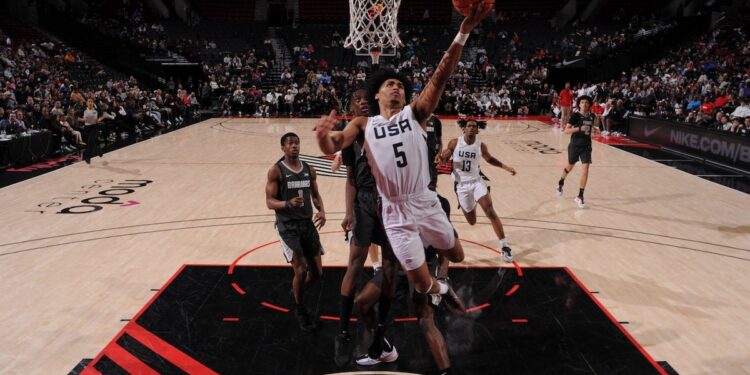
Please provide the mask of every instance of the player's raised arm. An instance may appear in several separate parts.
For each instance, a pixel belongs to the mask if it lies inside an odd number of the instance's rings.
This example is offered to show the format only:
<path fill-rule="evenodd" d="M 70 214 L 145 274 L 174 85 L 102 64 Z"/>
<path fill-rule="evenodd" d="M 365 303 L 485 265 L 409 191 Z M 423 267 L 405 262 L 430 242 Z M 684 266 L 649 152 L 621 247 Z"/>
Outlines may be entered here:
<path fill-rule="evenodd" d="M 492 12 L 492 6 L 487 4 L 483 1 L 473 5 L 471 14 L 464 19 L 462 23 L 458 34 L 444 55 L 431 78 L 420 95 L 415 99 L 411 105 L 416 118 L 421 124 L 433 113 L 439 103 L 440 98 L 444 91 L 446 83 L 455 70 L 462 53 L 464 44 L 468 38 L 471 31 L 485 18 Z"/>
<path fill-rule="evenodd" d="M 316 125 L 314 129 L 319 146 L 322 152 L 326 154 L 332 154 L 350 145 L 364 129 L 367 123 L 367 117 L 358 117 L 354 119 L 341 131 L 332 131 L 340 120 L 336 119 L 336 111 L 332 110 L 330 114 L 326 116 L 322 116 Z"/>

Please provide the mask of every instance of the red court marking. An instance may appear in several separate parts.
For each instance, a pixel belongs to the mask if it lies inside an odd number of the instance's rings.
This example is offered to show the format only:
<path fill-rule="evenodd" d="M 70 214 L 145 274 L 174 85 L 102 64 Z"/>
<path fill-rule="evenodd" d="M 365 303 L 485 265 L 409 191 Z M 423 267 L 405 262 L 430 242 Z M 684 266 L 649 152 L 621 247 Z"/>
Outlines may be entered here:
<path fill-rule="evenodd" d="M 131 320 L 133 322 L 137 321 L 142 314 L 149 308 L 176 278 L 181 272 L 185 269 L 186 265 L 182 265 L 159 290 L 141 309 Z M 104 349 L 87 365 L 86 369 L 93 369 L 95 364 L 99 361 L 104 354 Z M 124 334 L 126 328 L 122 328 L 118 333 L 108 344 L 105 348 L 112 345 L 115 345 L 116 341 Z M 83 373 L 81 374 L 85 373 L 85 369 Z"/>
<path fill-rule="evenodd" d="M 321 315 L 320 318 L 324 320 L 327 320 L 340 321 L 340 317 L 336 316 Z M 354 317 L 350 318 L 350 322 L 356 322 L 358 321 L 357 318 L 352 318 Z"/>
<path fill-rule="evenodd" d="M 227 317 L 223 318 L 223 321 L 228 322 L 236 322 L 240 321 L 240 319 L 235 317 Z"/>
<path fill-rule="evenodd" d="M 656 363 L 656 362 L 646 351 L 613 316 L 604 306 L 585 286 L 568 267 L 562 267 L 578 285 L 596 304 L 612 322 L 616 326 L 620 329 L 620 330 L 631 342 L 641 352 L 660 374 L 664 375 L 668 375 L 664 369 Z"/>
<path fill-rule="evenodd" d="M 101 375 L 101 373 L 93 367 L 93 364 L 92 366 L 88 366 L 79 374 L 82 375 Z M 93 363 L 93 362 L 94 361 L 90 362 Z"/>
<path fill-rule="evenodd" d="M 408 317 L 406 318 L 394 318 L 394 322 L 413 322 L 418 320 L 418 318 L 414 317 Z"/>
<path fill-rule="evenodd" d="M 255 251 L 279 242 L 279 240 L 274 241 L 263 244 L 251 249 L 241 255 L 233 261 L 228 270 L 228 274 L 233 274 L 234 269 L 239 261 L 247 255 Z M 459 239 L 461 241 L 473 244 L 479 247 L 487 249 L 500 255 L 500 251 L 488 246 L 471 240 Z M 259 304 L 265 307 L 287 313 L 290 310 L 264 301 Z M 468 308 L 466 312 L 471 312 L 483 309 L 491 305 L 488 303 L 485 304 Z M 396 322 L 404 322 L 417 321 L 417 317 L 410 317 L 408 318 L 397 318 L 393 320 Z M 234 282 L 230 284 L 239 294 L 243 295 L 247 293 Z M 321 315 L 320 318 L 324 320 L 339 321 L 340 317 Z M 342 231 L 330 231 L 328 232 L 321 232 L 320 235 L 345 233 Z M 522 277 L 522 271 L 520 271 L 520 266 L 514 261 L 515 266 L 518 274 Z M 351 321 L 357 322 L 356 318 L 351 318 Z M 278 265 L 267 265 L 270 267 L 275 267 Z M 514 288 L 518 290 L 518 285 Z M 251 265 L 255 267 L 260 265 Z"/>
<path fill-rule="evenodd" d="M 476 306 L 469 308 L 465 309 L 467 313 L 477 311 L 485 308 L 490 306 L 490 304 L 488 303 L 484 303 L 486 304 Z"/>
<path fill-rule="evenodd" d="M 114 344 L 105 348 L 104 354 L 128 373 L 131 374 L 158 375 L 159 373 L 155 371 L 136 357 L 118 345 Z"/>
<path fill-rule="evenodd" d="M 263 306 L 279 311 L 287 313 L 289 312 L 289 310 L 285 308 L 278 306 L 264 301 L 260 303 Z"/>
<path fill-rule="evenodd" d="M 514 323 L 528 323 L 528 319 L 512 319 L 511 321 Z"/>
<path fill-rule="evenodd" d="M 519 284 L 515 284 L 508 292 L 506 292 L 505 296 L 510 296 L 516 292 L 520 287 L 520 285 Z"/>
<path fill-rule="evenodd" d="M 523 277 L 523 273 L 522 269 L 518 263 L 515 260 L 512 262 L 516 270 L 518 277 Z"/>
<path fill-rule="evenodd" d="M 243 258 L 249 254 L 264 247 L 268 246 L 272 244 L 277 243 L 280 241 L 278 240 L 270 242 L 258 246 L 254 248 L 247 251 L 234 260 L 231 264 L 228 271 L 228 274 L 233 274 L 234 269 L 237 263 Z"/>
<path fill-rule="evenodd" d="M 246 292 L 234 282 L 231 283 L 232 286 L 239 294 L 244 295 L 246 294 Z"/>
<path fill-rule="evenodd" d="M 498 254 L 502 253 L 501 252 L 489 246 L 473 241 L 465 239 L 459 238 L 460 241 L 472 244 L 489 250 L 494 252 Z"/>
<path fill-rule="evenodd" d="M 185 372 L 192 374 L 202 374 L 219 375 L 217 373 L 183 352 L 173 346 L 139 325 L 132 321 L 125 326 L 124 331 L 142 344 L 167 360 Z"/>

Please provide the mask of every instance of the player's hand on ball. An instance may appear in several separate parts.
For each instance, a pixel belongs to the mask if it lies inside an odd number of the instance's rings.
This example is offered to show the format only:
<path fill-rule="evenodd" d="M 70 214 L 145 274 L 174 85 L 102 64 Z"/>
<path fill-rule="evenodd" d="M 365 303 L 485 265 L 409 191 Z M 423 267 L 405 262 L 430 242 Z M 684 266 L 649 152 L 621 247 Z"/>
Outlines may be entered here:
<path fill-rule="evenodd" d="M 492 12 L 492 6 L 485 3 L 484 1 L 480 1 L 479 3 L 475 3 L 470 14 L 465 18 L 460 26 L 460 32 L 464 34 L 468 34 L 484 19 Z"/>
<path fill-rule="evenodd" d="M 313 221 L 317 229 L 319 230 L 325 225 L 326 221 L 325 212 L 318 211 L 314 216 L 314 217 Z"/>

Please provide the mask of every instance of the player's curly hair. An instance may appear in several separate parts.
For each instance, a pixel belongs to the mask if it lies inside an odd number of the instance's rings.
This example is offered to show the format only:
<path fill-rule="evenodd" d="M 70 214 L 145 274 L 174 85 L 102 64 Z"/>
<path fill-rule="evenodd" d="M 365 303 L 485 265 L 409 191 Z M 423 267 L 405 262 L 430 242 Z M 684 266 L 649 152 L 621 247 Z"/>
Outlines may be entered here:
<path fill-rule="evenodd" d="M 487 125 L 487 121 L 481 120 L 472 119 L 468 119 L 462 118 L 464 119 L 459 119 L 457 122 L 459 126 L 461 129 L 465 128 L 468 122 L 471 121 L 476 122 L 478 130 L 479 129 L 485 129 Z"/>
<path fill-rule="evenodd" d="M 367 96 L 370 114 L 372 117 L 380 114 L 378 102 L 375 97 L 383 83 L 389 79 L 396 79 L 403 83 L 405 95 L 405 103 L 410 103 L 412 91 L 412 84 L 409 78 L 403 74 L 390 69 L 381 69 L 372 75 L 366 86 Z"/>

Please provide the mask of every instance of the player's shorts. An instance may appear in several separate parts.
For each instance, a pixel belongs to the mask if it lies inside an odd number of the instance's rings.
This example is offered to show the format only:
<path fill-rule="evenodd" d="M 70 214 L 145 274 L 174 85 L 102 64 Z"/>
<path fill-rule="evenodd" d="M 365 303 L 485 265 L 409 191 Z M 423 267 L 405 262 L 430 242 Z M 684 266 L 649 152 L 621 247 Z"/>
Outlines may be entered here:
<path fill-rule="evenodd" d="M 388 246 L 387 238 L 379 212 L 380 205 L 378 201 L 378 195 L 375 191 L 359 190 L 357 194 L 353 207 L 353 212 L 352 233 L 351 240 L 354 245 L 361 247 L 368 247 L 373 243 L 383 246 Z"/>
<path fill-rule="evenodd" d="M 325 254 L 320 241 L 318 232 L 313 222 L 309 219 L 297 220 L 276 223 L 279 237 L 284 256 L 287 262 L 291 262 L 294 254 L 310 258 Z"/>
<path fill-rule="evenodd" d="M 411 271 L 422 265 L 425 260 L 424 248 L 431 246 L 437 249 L 447 250 L 455 246 L 456 237 L 452 226 L 444 212 L 435 192 L 428 190 L 420 193 L 382 199 L 382 219 L 388 239 L 396 257 L 405 271 Z"/>
<path fill-rule="evenodd" d="M 568 147 L 568 164 L 574 164 L 579 161 L 584 164 L 592 164 L 592 146 L 581 146 L 569 144 Z"/>
<path fill-rule="evenodd" d="M 465 212 L 470 212 L 475 209 L 479 199 L 488 194 L 488 188 L 483 179 L 478 179 L 478 180 L 463 182 L 459 182 L 455 184 L 455 188 L 460 208 L 461 207 Z"/>

